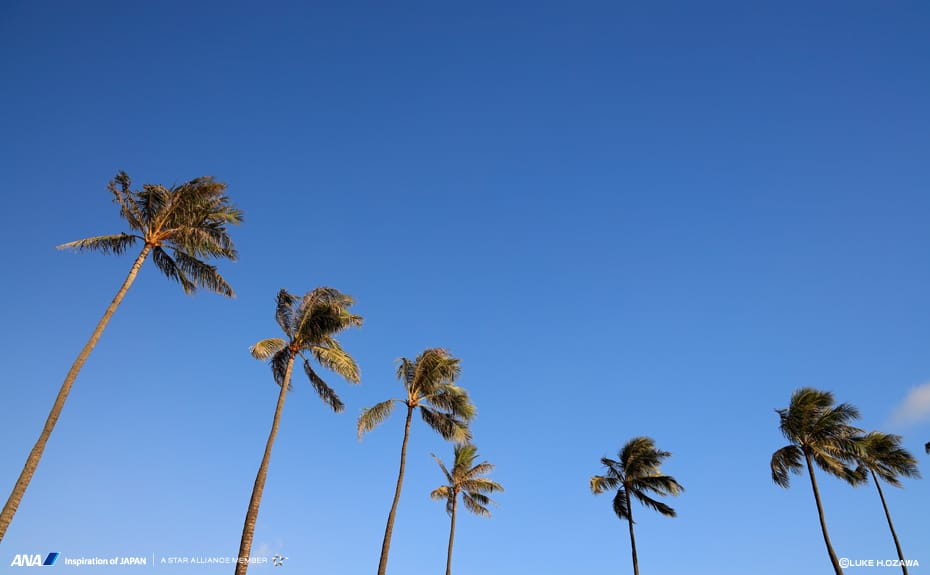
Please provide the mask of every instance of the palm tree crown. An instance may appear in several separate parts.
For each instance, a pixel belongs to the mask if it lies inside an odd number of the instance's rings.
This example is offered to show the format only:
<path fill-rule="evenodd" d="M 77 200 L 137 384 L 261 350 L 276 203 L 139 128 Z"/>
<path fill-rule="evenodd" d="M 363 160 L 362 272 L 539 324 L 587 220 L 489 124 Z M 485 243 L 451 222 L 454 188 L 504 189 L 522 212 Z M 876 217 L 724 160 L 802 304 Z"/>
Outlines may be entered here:
<path fill-rule="evenodd" d="M 338 333 L 350 327 L 362 326 L 362 317 L 349 312 L 348 308 L 355 303 L 353 298 L 332 288 L 320 287 L 309 292 L 300 298 L 282 289 L 278 293 L 275 318 L 287 338 L 274 337 L 261 340 L 249 349 L 255 359 L 270 360 L 275 382 L 279 385 L 289 385 L 285 380 L 288 364 L 300 357 L 305 372 L 312 386 L 323 400 L 337 413 L 345 408 L 338 396 L 313 368 L 307 354 L 314 358 L 320 365 L 340 375 L 349 383 L 360 383 L 359 369 L 353 358 L 343 349 L 335 337 Z"/>
<path fill-rule="evenodd" d="M 200 287 L 227 296 L 235 295 L 233 290 L 217 271 L 215 267 L 204 262 L 204 258 L 223 258 L 236 261 L 237 253 L 227 231 L 227 225 L 242 223 L 242 212 L 231 204 L 225 193 L 226 184 L 216 181 L 211 177 L 200 177 L 170 188 L 161 185 L 145 184 L 141 190 L 131 190 L 131 179 L 121 170 L 108 187 L 120 209 L 120 214 L 133 232 L 95 236 L 59 245 L 58 249 L 74 249 L 80 251 L 97 251 L 119 255 L 141 240 L 146 250 L 151 250 L 153 262 L 164 275 L 179 282 L 186 293 L 192 294 Z"/>
<path fill-rule="evenodd" d="M 908 451 L 902 447 L 902 436 L 874 431 L 857 438 L 860 448 L 855 460 L 859 463 L 859 472 L 864 475 L 868 473 L 872 473 L 894 487 L 902 487 L 898 477 L 919 478 L 920 474 L 916 458 Z"/>
<path fill-rule="evenodd" d="M 848 466 L 855 460 L 855 454 L 860 450 L 855 437 L 863 431 L 849 423 L 859 417 L 859 410 L 846 402 L 835 406 L 833 393 L 809 388 L 802 388 L 793 392 L 789 408 L 775 410 L 779 415 L 781 432 L 790 443 L 773 454 L 771 462 L 772 479 L 778 485 L 786 488 L 790 486 L 790 473 L 798 474 L 803 469 L 802 460 L 808 457 L 821 469 L 852 484 L 862 483 L 864 477 Z"/>
<path fill-rule="evenodd" d="M 462 494 L 462 500 L 467 510 L 479 516 L 490 517 L 491 513 L 487 506 L 494 501 L 485 494 L 503 491 L 503 487 L 498 483 L 483 476 L 488 474 L 494 469 L 494 465 L 484 461 L 475 466 L 474 462 L 477 457 L 477 448 L 472 444 L 459 444 L 454 447 L 454 463 L 451 471 L 447 469 L 441 459 L 433 455 L 445 476 L 448 483 L 432 491 L 430 495 L 434 500 L 446 500 L 446 511 L 451 515 L 458 494 Z"/>
<path fill-rule="evenodd" d="M 454 383 L 461 371 L 460 360 L 451 356 L 448 351 L 440 348 L 432 348 L 424 351 L 413 361 L 401 357 L 396 376 L 405 386 L 406 397 L 386 400 L 363 410 L 357 425 L 359 438 L 387 419 L 396 403 L 401 403 L 412 409 L 419 408 L 423 421 L 445 439 L 461 443 L 470 440 L 468 423 L 477 413 L 465 390 Z"/>
<path fill-rule="evenodd" d="M 676 511 L 666 504 L 651 497 L 647 493 L 654 493 L 661 496 L 677 496 L 685 489 L 672 477 L 661 473 L 660 467 L 664 460 L 671 456 L 671 453 L 657 449 L 652 438 L 646 437 L 636 437 L 626 443 L 619 453 L 619 460 L 602 457 L 601 462 L 607 469 L 606 475 L 594 475 L 590 481 L 590 488 L 595 495 L 611 490 L 617 491 L 613 501 L 614 512 L 621 519 L 631 519 L 630 500 L 631 495 L 644 505 L 666 516 L 675 517 Z"/>

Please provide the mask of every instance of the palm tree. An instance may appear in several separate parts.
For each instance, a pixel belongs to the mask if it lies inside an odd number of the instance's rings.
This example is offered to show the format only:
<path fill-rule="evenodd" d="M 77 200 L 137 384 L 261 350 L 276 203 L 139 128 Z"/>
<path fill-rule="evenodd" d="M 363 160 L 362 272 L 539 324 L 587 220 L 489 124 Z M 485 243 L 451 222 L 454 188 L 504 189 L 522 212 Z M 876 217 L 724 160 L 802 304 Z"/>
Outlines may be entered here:
<path fill-rule="evenodd" d="M 451 524 L 447 556 L 446 575 L 451 575 L 451 561 L 455 529 L 458 496 L 461 492 L 464 505 L 467 510 L 479 516 L 490 517 L 491 513 L 487 507 L 493 501 L 485 494 L 504 490 L 500 484 L 483 476 L 491 472 L 495 466 L 485 461 L 475 466 L 474 462 L 477 457 L 477 448 L 471 444 L 461 444 L 454 447 L 454 463 L 451 473 L 439 458 L 433 455 L 449 483 L 431 491 L 431 498 L 446 501 L 446 510 L 451 518 Z"/>
<path fill-rule="evenodd" d="M 920 476 L 916 458 L 909 452 L 901 446 L 902 439 L 899 435 L 887 434 L 873 431 L 859 438 L 860 453 L 857 458 L 859 465 L 858 472 L 863 475 L 870 474 L 877 488 L 902 567 L 904 574 L 908 573 L 903 553 L 893 525 L 889 510 L 880 484 L 879 477 L 894 487 L 901 487 L 899 476 L 916 478 Z"/>
<path fill-rule="evenodd" d="M 246 573 L 261 499 L 266 478 L 273 444 L 278 431 L 281 414 L 295 361 L 300 356 L 305 372 L 312 386 L 322 399 L 336 412 L 341 412 L 345 405 L 313 368 L 307 354 L 311 355 L 320 365 L 340 375 L 350 383 L 358 383 L 360 379 L 358 367 L 352 357 L 342 348 L 334 336 L 347 328 L 362 326 L 362 317 L 349 313 L 348 308 L 355 302 L 351 297 L 331 288 L 315 288 L 300 298 L 282 289 L 277 295 L 276 320 L 287 338 L 270 338 L 259 341 L 249 349 L 255 359 L 270 360 L 274 381 L 280 387 L 271 429 L 253 488 L 242 534 L 235 574 L 242 575 Z"/>
<path fill-rule="evenodd" d="M 615 460 L 604 457 L 600 460 L 607 470 L 606 475 L 594 475 L 590 481 L 590 487 L 593 494 L 597 495 L 609 490 L 617 489 L 613 501 L 613 509 L 618 518 L 628 521 L 634 571 L 635 575 L 639 575 L 639 571 L 634 532 L 634 522 L 630 500 L 632 494 L 640 503 L 666 516 L 675 517 L 676 511 L 666 504 L 650 497 L 647 493 L 654 493 L 661 496 L 677 496 L 685 489 L 672 477 L 661 473 L 660 467 L 664 460 L 671 456 L 671 453 L 657 449 L 653 439 L 648 437 L 635 437 L 626 443 L 618 454 L 620 460 Z"/>
<path fill-rule="evenodd" d="M 143 263 L 150 254 L 155 265 L 166 276 L 179 282 L 186 293 L 192 295 L 199 287 L 231 298 L 234 292 L 215 267 L 202 260 L 210 258 L 237 259 L 237 253 L 227 233 L 227 225 L 242 222 L 242 212 L 230 203 L 230 199 L 225 195 L 226 185 L 209 177 L 200 177 L 170 188 L 159 185 L 144 185 L 142 190 L 132 191 L 130 177 L 124 172 L 120 172 L 107 186 L 120 210 L 120 216 L 126 220 L 131 232 L 91 237 L 59 245 L 57 249 L 70 249 L 120 255 L 138 242 L 142 242 L 142 248 L 124 281 L 68 372 L 42 430 L 0 515 L 0 540 L 2 540 L 33 476 L 75 380 L 101 336 L 109 321 L 134 281 Z"/>
<path fill-rule="evenodd" d="M 807 467 L 818 511 L 822 532 L 831 562 L 837 575 L 841 575 L 843 571 L 829 538 L 822 504 L 814 471 L 814 464 L 825 472 L 841 478 L 854 485 L 861 483 L 866 478 L 847 466 L 854 460 L 858 447 L 855 437 L 863 431 L 848 424 L 859 417 L 859 411 L 847 402 L 835 406 L 833 393 L 807 388 L 801 388 L 792 393 L 789 408 L 776 410 L 780 418 L 780 430 L 790 443 L 776 451 L 771 458 L 772 479 L 778 485 L 785 488 L 790 487 L 790 473 L 801 474 L 803 460 Z"/>
<path fill-rule="evenodd" d="M 379 561 L 378 575 L 384 575 L 386 571 L 394 522 L 404 476 L 406 454 L 413 412 L 418 408 L 423 421 L 445 439 L 461 444 L 471 439 L 468 423 L 477 413 L 465 390 L 454 383 L 460 373 L 460 361 L 441 348 L 425 349 L 414 361 L 402 357 L 396 375 L 406 389 L 406 399 L 390 399 L 363 410 L 359 418 L 357 427 L 359 438 L 387 419 L 396 403 L 403 403 L 407 409 L 398 477 L 393 501 L 388 518 Z"/>

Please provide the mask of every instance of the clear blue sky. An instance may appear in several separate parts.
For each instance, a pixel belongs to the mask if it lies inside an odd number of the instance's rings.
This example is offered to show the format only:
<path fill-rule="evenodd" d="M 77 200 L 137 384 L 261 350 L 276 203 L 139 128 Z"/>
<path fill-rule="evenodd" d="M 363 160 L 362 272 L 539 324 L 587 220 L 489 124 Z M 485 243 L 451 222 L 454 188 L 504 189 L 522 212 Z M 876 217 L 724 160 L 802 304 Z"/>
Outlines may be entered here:
<path fill-rule="evenodd" d="M 642 573 L 739 574 L 823 573 L 829 570 L 808 481 L 800 475 L 787 492 L 771 483 L 768 458 L 782 444 L 775 413 L 801 385 L 827 389 L 863 410 L 862 427 L 900 433 L 930 475 L 922 445 L 930 439 L 930 408 L 912 400 L 910 418 L 896 415 L 912 389 L 930 382 L 930 66 L 930 5 L 923 2 L 277 2 L 16 2 L 0 5 L 0 236 L 5 247 L 0 340 L 0 489 L 6 498 L 71 363 L 128 270 L 132 259 L 56 252 L 57 243 L 124 229 L 104 185 L 121 168 L 139 183 L 177 183 L 205 174 L 223 180 L 248 221 L 233 231 L 241 261 L 221 268 L 239 294 L 232 302 L 204 293 L 191 299 L 147 264 L 78 380 L 37 473 L 0 550 L 0 572 L 16 553 L 235 556 L 251 487 L 271 421 L 277 391 L 267 366 L 249 357 L 248 345 L 279 333 L 273 318 L 274 294 L 330 285 L 355 296 L 366 324 L 342 339 L 364 371 L 359 388 L 329 377 L 348 405 L 345 414 L 331 414 L 301 378 L 287 400 L 255 536 L 255 551 L 285 554 L 289 573 L 373 573 L 395 480 L 403 424 L 398 414 L 359 443 L 354 426 L 360 408 L 400 394 L 393 361 L 441 345 L 462 359 L 463 379 L 479 409 L 474 440 L 506 489 L 491 520 L 461 516 L 453 567 L 458 574 L 630 572 L 627 528 L 586 485 L 600 461 L 635 435 L 649 435 L 673 454 L 664 468 L 686 487 L 675 520 L 638 510 L 638 542 Z M 416 424 L 389 563 L 394 575 L 437 573 L 443 568 L 449 519 L 427 493 L 443 480 L 429 453 L 451 459 L 451 446 Z M 895 555 L 874 487 L 854 489 L 820 475 L 827 518 L 838 555 L 858 560 Z M 930 569 L 927 523 L 930 479 L 887 493 L 906 554 Z M 189 573 L 228 573 L 204 567 Z"/>

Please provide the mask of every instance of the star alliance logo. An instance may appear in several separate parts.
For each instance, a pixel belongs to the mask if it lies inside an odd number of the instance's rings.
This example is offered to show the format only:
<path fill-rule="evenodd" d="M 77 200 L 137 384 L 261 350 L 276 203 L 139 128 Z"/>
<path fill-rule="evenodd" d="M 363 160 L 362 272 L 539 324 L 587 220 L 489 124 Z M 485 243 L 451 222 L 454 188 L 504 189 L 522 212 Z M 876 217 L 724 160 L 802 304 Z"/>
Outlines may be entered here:
<path fill-rule="evenodd" d="M 273 564 L 275 567 L 282 566 L 287 559 L 287 557 L 283 556 L 280 554 L 275 554 L 272 558 Z"/>

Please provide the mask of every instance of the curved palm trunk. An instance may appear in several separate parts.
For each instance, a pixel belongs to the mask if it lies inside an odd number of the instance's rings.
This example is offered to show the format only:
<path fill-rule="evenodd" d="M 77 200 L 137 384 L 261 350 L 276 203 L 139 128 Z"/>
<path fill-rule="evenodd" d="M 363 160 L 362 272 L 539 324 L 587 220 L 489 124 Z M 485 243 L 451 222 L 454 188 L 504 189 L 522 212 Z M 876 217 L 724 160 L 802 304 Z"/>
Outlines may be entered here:
<path fill-rule="evenodd" d="M 632 516 L 632 508 L 629 491 L 627 489 L 627 508 L 629 531 L 631 541 L 632 559 L 634 570 L 634 575 L 639 575 L 638 561 L 634 533 L 634 522 Z"/>
<path fill-rule="evenodd" d="M 391 539 L 396 512 L 401 492 L 405 468 L 405 460 L 412 415 L 414 408 L 408 404 L 407 416 L 406 416 L 404 436 L 402 447 L 399 471 L 395 494 L 387 522 L 381 553 L 378 571 L 378 575 L 385 575 L 386 571 Z"/>
<path fill-rule="evenodd" d="M 457 494 L 454 494 L 451 516 L 451 526 L 448 546 L 447 557 L 446 575 L 451 575 L 451 561 L 455 529 L 456 516 Z"/>
<path fill-rule="evenodd" d="M 78 374 L 96 345 L 112 316 L 118 307 L 132 284 L 151 249 L 150 245 L 146 244 L 132 266 L 125 280 L 98 323 L 89 339 L 70 368 L 60 389 L 40 435 L 29 455 L 25 465 L 0 515 L 0 540 L 1 542 L 36 470 L 50 436 L 56 424 L 72 386 Z"/>
<path fill-rule="evenodd" d="M 284 404 L 295 358 L 293 353 L 288 362 L 274 414 L 272 427 L 266 445 L 261 464 L 253 488 L 247 513 L 244 524 L 235 572 L 236 575 L 245 575 L 247 570 L 260 503 L 266 478 L 273 444 L 278 431 L 282 409 Z"/>
<path fill-rule="evenodd" d="M 836 575 L 842 575 L 843 571 L 841 567 L 838 559 L 830 541 L 825 520 L 822 504 L 819 493 L 810 455 L 805 452 L 805 456 L 807 467 L 809 471 L 810 478 L 817 507 L 824 540 Z"/>
<path fill-rule="evenodd" d="M 879 493 L 888 524 L 893 538 L 904 575 L 908 575 L 908 571 L 905 562 L 904 555 L 894 528 L 883 492 L 880 486 L 880 483 L 874 471 L 870 470 L 874 481 Z"/>

